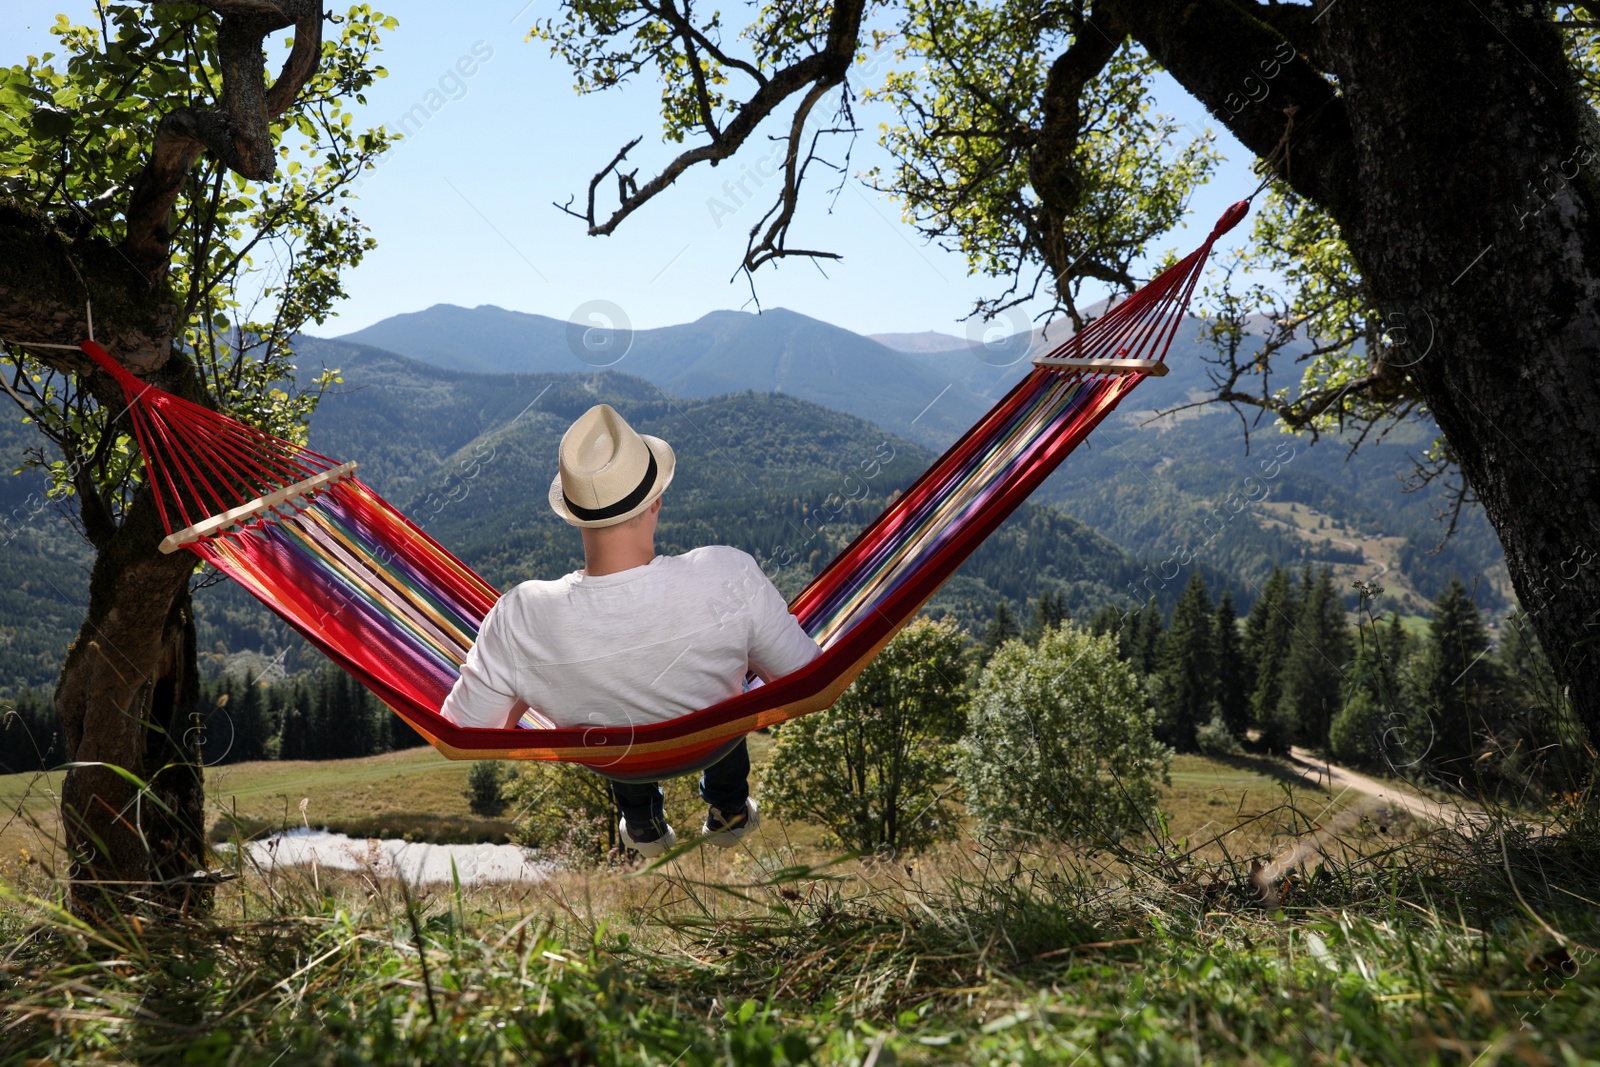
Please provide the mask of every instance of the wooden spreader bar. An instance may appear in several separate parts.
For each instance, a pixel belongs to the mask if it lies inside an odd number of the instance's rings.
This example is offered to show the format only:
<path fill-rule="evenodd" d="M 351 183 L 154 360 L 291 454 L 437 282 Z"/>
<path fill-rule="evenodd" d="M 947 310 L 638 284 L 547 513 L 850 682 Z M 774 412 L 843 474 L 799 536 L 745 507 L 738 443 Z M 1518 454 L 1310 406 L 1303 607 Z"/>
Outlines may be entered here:
<path fill-rule="evenodd" d="M 1162 376 L 1168 373 L 1168 366 L 1161 360 L 1121 358 L 1081 358 L 1041 356 L 1031 360 L 1036 365 L 1050 367 L 1081 370 L 1094 373 L 1126 374 L 1141 373 L 1153 376 Z"/>
<path fill-rule="evenodd" d="M 236 524 L 242 523 L 268 510 L 276 508 L 296 498 L 337 483 L 350 476 L 357 467 L 357 461 L 349 461 L 277 490 L 173 533 L 164 538 L 159 547 L 163 553 L 170 553 L 185 545 L 202 539 Z"/>

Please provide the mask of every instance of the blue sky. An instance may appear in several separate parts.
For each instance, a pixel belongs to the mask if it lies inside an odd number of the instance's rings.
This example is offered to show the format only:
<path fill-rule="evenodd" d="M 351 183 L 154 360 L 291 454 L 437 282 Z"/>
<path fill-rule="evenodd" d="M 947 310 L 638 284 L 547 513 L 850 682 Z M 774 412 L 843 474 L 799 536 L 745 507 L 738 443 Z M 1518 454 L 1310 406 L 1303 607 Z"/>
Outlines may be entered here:
<path fill-rule="evenodd" d="M 573 93 L 571 72 L 540 43 L 523 39 L 533 22 L 554 12 L 556 0 L 481 0 L 456 4 L 397 0 L 374 6 L 399 18 L 399 28 L 386 37 L 381 60 L 389 71 L 357 119 L 393 127 L 416 104 L 436 106 L 416 134 L 390 152 L 363 184 L 356 210 L 380 244 L 347 279 L 348 298 L 317 334 L 351 332 L 385 317 L 438 303 L 489 304 L 566 319 L 583 304 L 600 299 L 619 306 L 635 329 L 691 321 L 713 310 L 746 307 L 750 292 L 743 276 L 732 280 L 750 227 L 766 208 L 774 181 L 758 189 L 751 175 L 786 116 L 771 121 L 738 156 L 714 169 L 700 164 L 608 238 L 587 237 L 582 223 L 551 206 L 585 190 L 590 177 L 629 139 L 645 135 L 632 157 L 644 179 L 676 151 L 660 139 L 658 86 L 646 79 L 619 90 L 582 98 Z M 835 199 L 825 195 L 827 173 L 813 171 L 816 180 L 791 231 L 791 243 L 837 251 L 844 259 L 818 267 L 797 259 L 758 271 L 756 284 L 763 306 L 789 308 L 861 333 L 934 330 L 961 335 L 974 298 L 1000 289 L 995 280 L 969 277 L 963 258 L 928 243 L 900 220 L 897 205 L 850 180 Z M 1177 85 L 1164 78 L 1157 89 L 1160 108 L 1198 130 L 1213 129 L 1228 161 L 1192 201 L 1189 225 L 1154 249 L 1192 247 L 1226 205 L 1255 189 L 1248 154 Z M 59 10 L 82 22 L 92 20 L 93 4 L 74 0 L 7 0 L 0 8 L 0 64 L 51 49 L 48 28 Z M 856 142 L 852 171 L 887 161 L 876 141 L 877 125 L 893 118 L 886 108 L 858 107 L 864 133 Z M 734 205 L 723 183 L 742 180 L 755 195 L 728 216 L 709 202 Z"/>

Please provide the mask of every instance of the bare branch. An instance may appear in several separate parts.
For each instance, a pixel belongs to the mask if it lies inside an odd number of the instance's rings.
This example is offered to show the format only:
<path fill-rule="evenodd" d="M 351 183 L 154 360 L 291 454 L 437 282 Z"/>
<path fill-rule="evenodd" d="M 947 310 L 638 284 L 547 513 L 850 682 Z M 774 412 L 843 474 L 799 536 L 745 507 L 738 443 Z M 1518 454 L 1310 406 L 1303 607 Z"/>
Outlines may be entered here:
<path fill-rule="evenodd" d="M 570 215 L 582 219 L 588 223 L 591 235 L 596 233 L 595 222 L 595 212 L 596 190 L 603 179 L 617 168 L 630 151 L 642 141 L 642 135 L 625 144 L 604 168 L 595 174 L 588 185 L 588 195 L 586 211 L 582 214 L 571 210 L 570 205 L 573 198 L 569 198 L 567 205 L 555 204 L 559 209 Z"/>
<path fill-rule="evenodd" d="M 796 110 L 790 125 L 784 171 L 784 184 L 776 204 L 752 227 L 742 269 L 750 273 L 766 261 L 791 255 L 815 258 L 840 258 L 837 254 L 815 251 L 786 249 L 785 245 L 788 229 L 798 204 L 798 195 L 807 167 L 815 160 L 818 141 L 824 134 L 838 132 L 854 132 L 854 126 L 814 131 L 804 159 L 799 159 L 799 147 L 805 131 L 805 124 L 814 106 L 832 87 L 819 82 L 809 90 Z M 773 219 L 760 242 L 756 242 L 756 236 L 767 219 Z M 848 119 L 848 97 L 841 106 Z"/>
<path fill-rule="evenodd" d="M 1457 529 L 1462 512 L 1468 505 L 1477 502 L 1477 498 L 1461 471 L 1458 458 L 1442 436 L 1422 458 L 1412 457 L 1413 471 L 1404 480 L 1404 490 L 1409 493 L 1421 491 L 1438 482 L 1443 481 L 1445 493 L 1444 504 L 1433 513 L 1434 521 L 1446 521 L 1446 529 L 1430 554 L 1439 553 Z"/>
<path fill-rule="evenodd" d="M 605 221 L 598 221 L 593 195 L 598 182 L 616 166 L 638 139 L 628 145 L 591 181 L 589 205 L 586 214 L 590 235 L 610 235 L 623 220 L 674 183 L 685 170 L 700 162 L 716 163 L 733 155 L 749 139 L 761 122 L 794 94 L 805 91 L 809 100 L 844 81 L 859 44 L 860 26 L 866 0 L 841 0 L 832 8 L 826 44 L 822 51 L 805 56 L 760 81 L 757 89 L 737 110 L 734 116 L 720 132 L 708 123 L 705 130 L 711 141 L 680 153 L 655 176 L 620 199 L 619 204 Z M 707 52 L 716 47 L 695 31 L 694 43 Z M 649 9 L 670 21 L 671 15 L 654 7 Z M 725 62 L 719 51 L 715 52 L 718 62 Z M 797 147 L 791 142 L 791 159 Z"/>

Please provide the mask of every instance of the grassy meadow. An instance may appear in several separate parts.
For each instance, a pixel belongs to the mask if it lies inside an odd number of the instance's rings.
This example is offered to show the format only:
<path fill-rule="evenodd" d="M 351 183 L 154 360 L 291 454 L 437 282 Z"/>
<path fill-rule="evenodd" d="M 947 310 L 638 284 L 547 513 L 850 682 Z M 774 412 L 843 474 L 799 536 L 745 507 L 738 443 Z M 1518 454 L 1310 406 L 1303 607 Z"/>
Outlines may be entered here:
<path fill-rule="evenodd" d="M 1329 796 L 1274 759 L 1177 757 L 1163 798 L 1164 823 L 1143 840 L 1072 849 L 1043 842 L 993 848 L 965 839 L 917 855 L 857 858 L 831 854 L 819 829 L 774 818 L 731 851 L 684 844 L 660 862 L 557 871 L 547 881 L 503 887 L 410 886 L 361 874 L 252 868 L 234 853 L 218 859 L 240 877 L 218 888 L 210 915 L 92 930 L 57 908 L 48 866 L 50 776 L 0 778 L 7 823 L 0 872 L 10 902 L 0 912 L 0 1064 L 73 1063 L 278 1064 L 573 1064 L 1218 1063 L 1487 1064 L 1600 1062 L 1600 987 L 1591 964 L 1600 933 L 1594 828 L 1580 821 L 1537 837 L 1509 822 L 1479 832 L 1416 824 L 1360 795 Z M 211 814 L 274 825 L 387 825 L 424 833 L 439 818 L 499 840 L 504 828 L 466 811 L 466 767 L 420 749 L 354 761 L 221 767 L 210 775 Z M 1270 885 L 1252 874 L 1258 862 L 1297 854 Z"/>

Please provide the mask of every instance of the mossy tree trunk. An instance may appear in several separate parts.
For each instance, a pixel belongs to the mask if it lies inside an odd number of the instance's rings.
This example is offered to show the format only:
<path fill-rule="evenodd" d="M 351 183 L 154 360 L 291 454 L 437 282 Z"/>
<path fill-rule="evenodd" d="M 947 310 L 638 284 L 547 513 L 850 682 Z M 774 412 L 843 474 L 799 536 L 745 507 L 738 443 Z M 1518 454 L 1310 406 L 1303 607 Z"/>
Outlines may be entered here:
<path fill-rule="evenodd" d="M 162 554 L 154 548 L 160 534 L 152 536 L 153 502 L 139 500 L 113 537 L 98 553 L 92 573 L 88 614 L 66 658 L 55 696 L 70 761 L 89 765 L 69 768 L 61 792 L 63 824 L 70 856 L 73 902 L 84 914 L 98 911 L 102 902 L 180 907 L 192 900 L 188 876 L 204 865 L 203 786 L 198 747 L 198 679 L 194 624 L 189 587 L 195 559 L 189 553 Z"/>

